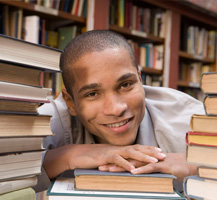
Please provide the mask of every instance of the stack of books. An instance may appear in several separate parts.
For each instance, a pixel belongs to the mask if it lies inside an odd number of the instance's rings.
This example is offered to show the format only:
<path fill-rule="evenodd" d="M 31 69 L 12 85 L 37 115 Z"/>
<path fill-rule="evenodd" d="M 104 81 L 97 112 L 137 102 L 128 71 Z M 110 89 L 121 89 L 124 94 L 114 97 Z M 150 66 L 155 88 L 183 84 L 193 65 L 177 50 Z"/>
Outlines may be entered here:
<path fill-rule="evenodd" d="M 37 175 L 41 173 L 42 156 L 44 152 L 42 142 L 44 137 L 52 135 L 50 128 L 50 116 L 40 115 L 38 114 L 37 109 L 41 104 L 49 102 L 48 97 L 48 93 L 52 90 L 43 87 L 43 75 L 45 71 L 50 71 L 55 72 L 59 71 L 59 59 L 61 51 L 34 44 L 2 35 L 0 35 L 0 120 L 0 199 L 13 199 L 19 197 L 20 194 L 23 200 L 26 195 L 26 199 L 35 199 L 35 192 L 30 188 L 37 184 Z"/>
<path fill-rule="evenodd" d="M 194 164 L 198 166 L 198 176 L 192 176 L 186 177 L 184 184 L 185 194 L 189 197 L 193 198 L 208 199 L 216 199 L 217 195 L 217 138 L 217 72 L 209 72 L 201 74 L 201 88 L 204 94 L 204 100 L 203 102 L 205 111 L 205 115 L 193 115 L 191 118 L 191 130 L 186 135 L 186 142 L 187 146 L 186 153 L 186 161 L 191 164 Z"/>
<path fill-rule="evenodd" d="M 67 178 L 61 177 L 52 182 L 47 192 L 50 200 L 71 199 L 75 200 L 88 199 L 110 200 L 137 199 L 163 199 L 184 200 L 185 198 L 180 194 L 173 189 L 173 181 L 176 177 L 170 174 L 155 173 L 151 174 L 144 174 L 134 175 L 128 172 L 103 172 L 96 169 L 74 169 L 74 178 Z"/>

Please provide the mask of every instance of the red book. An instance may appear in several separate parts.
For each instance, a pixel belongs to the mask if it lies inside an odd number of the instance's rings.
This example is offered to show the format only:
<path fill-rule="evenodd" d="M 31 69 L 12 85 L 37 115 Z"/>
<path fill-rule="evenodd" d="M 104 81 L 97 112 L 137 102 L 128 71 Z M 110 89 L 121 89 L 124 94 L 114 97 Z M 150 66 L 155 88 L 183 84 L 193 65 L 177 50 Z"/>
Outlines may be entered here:
<path fill-rule="evenodd" d="M 217 147 L 217 133 L 216 133 L 194 132 L 189 131 L 189 132 L 186 133 L 186 144 L 191 145 L 208 146 L 213 147 Z"/>

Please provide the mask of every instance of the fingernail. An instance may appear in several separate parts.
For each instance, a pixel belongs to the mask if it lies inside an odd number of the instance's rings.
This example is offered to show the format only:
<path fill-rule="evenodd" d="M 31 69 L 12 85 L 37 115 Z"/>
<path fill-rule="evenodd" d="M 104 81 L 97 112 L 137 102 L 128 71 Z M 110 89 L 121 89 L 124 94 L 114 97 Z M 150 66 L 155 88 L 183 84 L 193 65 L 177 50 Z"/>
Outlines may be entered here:
<path fill-rule="evenodd" d="M 132 175 L 133 174 L 135 174 L 139 171 L 136 169 L 135 169 L 131 170 Z"/>
<path fill-rule="evenodd" d="M 156 163 L 157 161 L 158 163 L 158 159 L 154 158 L 155 157 L 151 157 L 149 158 L 150 162 Z"/>
<path fill-rule="evenodd" d="M 162 152 L 162 149 L 157 147 L 155 147 L 155 150 L 159 152 Z"/>
<path fill-rule="evenodd" d="M 161 159 L 165 158 L 167 156 L 163 153 L 157 153 L 157 156 Z"/>
<path fill-rule="evenodd" d="M 135 168 L 133 165 L 129 168 L 132 168 L 129 170 L 134 170 Z"/>
<path fill-rule="evenodd" d="M 101 170 L 105 170 L 105 167 L 103 166 L 99 166 L 98 169 Z"/>

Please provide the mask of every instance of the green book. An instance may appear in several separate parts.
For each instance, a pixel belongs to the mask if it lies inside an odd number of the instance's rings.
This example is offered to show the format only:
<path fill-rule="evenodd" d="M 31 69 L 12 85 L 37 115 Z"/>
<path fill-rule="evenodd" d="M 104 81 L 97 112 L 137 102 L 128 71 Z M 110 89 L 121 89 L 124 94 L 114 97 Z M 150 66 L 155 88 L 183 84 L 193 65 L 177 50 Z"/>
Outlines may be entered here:
<path fill-rule="evenodd" d="M 18 190 L 11 192 L 0 195 L 0 200 L 36 200 L 36 196 L 35 191 L 31 188 L 26 188 L 24 189 Z"/>

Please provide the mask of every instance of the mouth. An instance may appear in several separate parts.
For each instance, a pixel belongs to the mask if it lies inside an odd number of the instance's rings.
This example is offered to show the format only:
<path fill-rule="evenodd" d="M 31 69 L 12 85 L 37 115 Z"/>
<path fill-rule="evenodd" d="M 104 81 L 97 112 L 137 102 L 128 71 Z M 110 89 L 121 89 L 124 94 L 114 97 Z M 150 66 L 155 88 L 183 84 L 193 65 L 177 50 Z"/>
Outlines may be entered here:
<path fill-rule="evenodd" d="M 123 121 L 115 123 L 107 124 L 104 125 L 110 128 L 117 128 L 123 126 L 129 122 L 132 118 L 128 118 L 130 119 L 127 119 Z"/>

